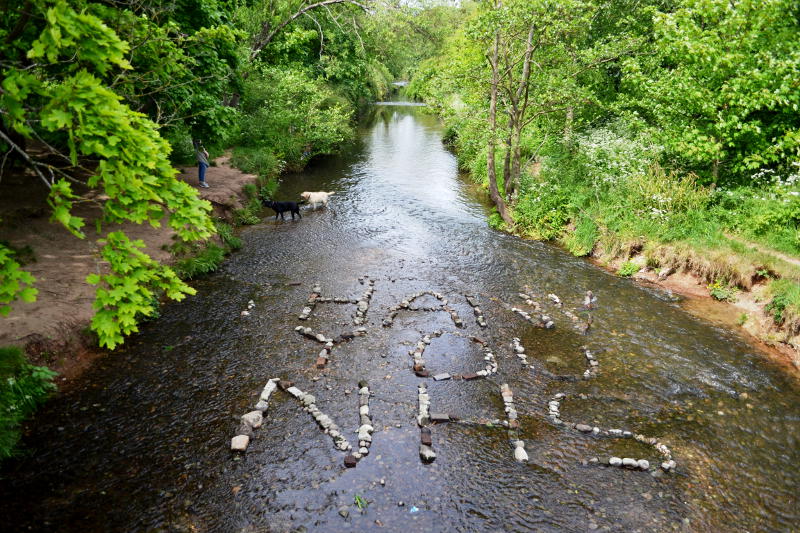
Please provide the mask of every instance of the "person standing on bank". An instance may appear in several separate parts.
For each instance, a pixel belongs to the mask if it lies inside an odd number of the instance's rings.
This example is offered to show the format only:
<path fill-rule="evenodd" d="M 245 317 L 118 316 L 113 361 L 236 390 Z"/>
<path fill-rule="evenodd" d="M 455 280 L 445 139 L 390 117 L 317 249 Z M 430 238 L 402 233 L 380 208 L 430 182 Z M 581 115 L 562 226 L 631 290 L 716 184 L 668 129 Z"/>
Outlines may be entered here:
<path fill-rule="evenodd" d="M 205 180 L 205 174 L 209 164 L 208 160 L 209 154 L 202 145 L 201 140 L 195 140 L 194 144 L 198 165 L 199 186 L 203 188 L 208 188 L 209 186 Z"/>

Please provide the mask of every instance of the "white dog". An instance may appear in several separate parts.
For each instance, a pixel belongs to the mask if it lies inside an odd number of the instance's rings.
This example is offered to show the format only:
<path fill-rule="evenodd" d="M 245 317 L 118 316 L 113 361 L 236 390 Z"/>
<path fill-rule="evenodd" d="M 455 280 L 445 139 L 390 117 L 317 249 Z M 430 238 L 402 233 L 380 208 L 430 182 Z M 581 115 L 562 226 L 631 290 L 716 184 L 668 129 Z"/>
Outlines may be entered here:
<path fill-rule="evenodd" d="M 335 192 L 302 192 L 300 195 L 301 197 L 311 204 L 312 208 L 315 208 L 318 203 L 320 203 L 324 206 L 327 206 L 329 197 L 335 194 Z"/>

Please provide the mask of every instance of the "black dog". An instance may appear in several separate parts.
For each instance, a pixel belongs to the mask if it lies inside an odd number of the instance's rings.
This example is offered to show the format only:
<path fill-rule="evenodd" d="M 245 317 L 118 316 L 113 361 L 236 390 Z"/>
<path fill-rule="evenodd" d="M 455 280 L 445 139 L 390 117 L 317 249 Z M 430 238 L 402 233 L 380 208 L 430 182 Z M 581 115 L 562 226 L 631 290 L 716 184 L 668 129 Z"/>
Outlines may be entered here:
<path fill-rule="evenodd" d="M 285 220 L 284 216 L 284 212 L 291 212 L 292 220 L 294 220 L 295 213 L 299 218 L 303 218 L 300 214 L 298 203 L 294 202 L 285 202 L 263 201 L 263 205 L 276 211 L 275 219 L 277 219 L 280 214 L 281 220 Z"/>

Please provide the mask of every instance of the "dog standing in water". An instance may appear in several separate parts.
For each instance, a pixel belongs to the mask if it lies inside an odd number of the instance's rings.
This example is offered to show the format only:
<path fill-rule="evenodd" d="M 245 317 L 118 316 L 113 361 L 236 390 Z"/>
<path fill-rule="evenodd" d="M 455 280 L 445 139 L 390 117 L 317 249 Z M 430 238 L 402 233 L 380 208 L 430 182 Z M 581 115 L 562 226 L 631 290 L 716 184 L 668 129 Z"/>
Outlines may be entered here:
<path fill-rule="evenodd" d="M 263 205 L 272 209 L 276 212 L 275 219 L 280 215 L 281 220 L 284 220 L 284 212 L 291 212 L 292 219 L 293 221 L 296 213 L 301 220 L 302 218 L 297 202 L 284 202 L 266 201 L 262 201 Z"/>
<path fill-rule="evenodd" d="M 317 204 L 321 204 L 325 207 L 328 205 L 329 197 L 335 194 L 335 192 L 302 192 L 300 195 L 306 202 L 310 203 L 312 208 L 316 208 Z"/>

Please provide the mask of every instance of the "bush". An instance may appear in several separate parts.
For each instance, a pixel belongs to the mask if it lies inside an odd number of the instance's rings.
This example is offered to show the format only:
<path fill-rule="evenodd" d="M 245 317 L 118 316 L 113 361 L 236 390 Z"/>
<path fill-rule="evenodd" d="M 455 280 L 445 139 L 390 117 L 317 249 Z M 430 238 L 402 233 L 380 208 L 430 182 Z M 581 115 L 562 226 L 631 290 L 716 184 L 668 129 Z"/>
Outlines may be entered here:
<path fill-rule="evenodd" d="M 0 459 L 4 459 L 13 455 L 15 447 L 20 437 L 19 426 L 56 388 L 52 381 L 57 374 L 47 368 L 30 365 L 26 360 L 21 349 L 14 347 L 1 347 L 0 352 Z"/>
<path fill-rule="evenodd" d="M 734 302 L 738 299 L 736 295 L 738 291 L 735 287 L 731 287 L 716 279 L 714 282 L 708 285 L 708 287 L 711 297 L 720 301 Z"/>
<path fill-rule="evenodd" d="M 524 233 L 530 236 L 547 240 L 554 239 L 562 233 L 564 227 L 570 219 L 570 212 L 571 198 L 567 189 L 554 182 L 540 182 L 533 185 L 522 194 L 514 212 L 515 221 L 520 225 Z"/>
<path fill-rule="evenodd" d="M 640 266 L 635 263 L 631 261 L 626 261 L 618 268 L 617 274 L 622 277 L 630 277 L 639 272 Z"/>
<path fill-rule="evenodd" d="M 214 244 L 209 244 L 195 256 L 183 259 L 177 262 L 174 269 L 177 274 L 181 279 L 188 280 L 216 271 L 219 267 L 224 259 L 226 250 Z"/>
<path fill-rule="evenodd" d="M 769 288 L 772 298 L 765 308 L 772 316 L 776 323 L 782 324 L 792 316 L 796 316 L 800 315 L 800 284 L 791 280 L 785 279 L 770 282 Z"/>
<path fill-rule="evenodd" d="M 237 250 L 241 248 L 242 242 L 240 238 L 234 235 L 232 226 L 219 219 L 215 220 L 215 225 L 218 235 L 224 244 L 231 250 Z"/>

